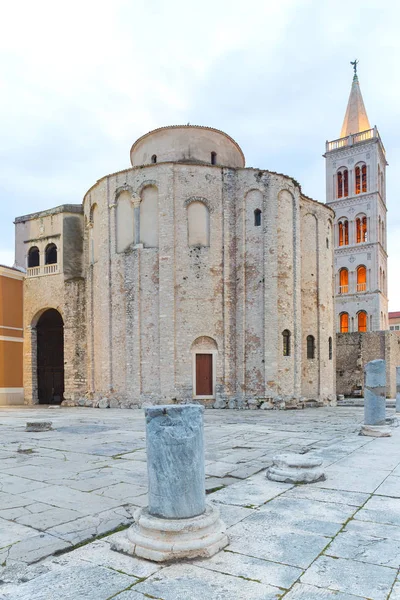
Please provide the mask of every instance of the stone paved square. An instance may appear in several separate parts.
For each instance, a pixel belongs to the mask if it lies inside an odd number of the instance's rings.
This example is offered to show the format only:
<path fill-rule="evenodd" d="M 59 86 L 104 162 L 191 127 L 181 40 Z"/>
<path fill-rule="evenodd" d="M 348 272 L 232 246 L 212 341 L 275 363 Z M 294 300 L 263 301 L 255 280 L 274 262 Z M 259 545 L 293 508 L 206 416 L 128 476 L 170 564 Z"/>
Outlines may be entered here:
<path fill-rule="evenodd" d="M 168 566 L 116 553 L 110 548 L 120 529 L 131 525 L 136 508 L 147 505 L 147 475 L 143 410 L 68 408 L 50 412 L 54 431 L 33 434 L 23 431 L 26 420 L 48 420 L 47 408 L 1 409 L 0 476 L 0 600 L 110 600 L 144 600 L 150 597 L 162 600 L 259 600 L 284 598 L 290 600 L 398 600 L 400 596 L 399 568 L 400 560 L 400 428 L 392 427 L 392 438 L 377 439 L 358 436 L 363 414 L 362 408 L 345 407 L 286 411 L 205 411 L 206 487 L 209 501 L 218 507 L 228 530 L 230 545 L 210 559 L 186 560 Z M 327 480 L 310 485 L 293 485 L 267 480 L 265 473 L 275 454 L 288 451 L 322 457 Z"/>

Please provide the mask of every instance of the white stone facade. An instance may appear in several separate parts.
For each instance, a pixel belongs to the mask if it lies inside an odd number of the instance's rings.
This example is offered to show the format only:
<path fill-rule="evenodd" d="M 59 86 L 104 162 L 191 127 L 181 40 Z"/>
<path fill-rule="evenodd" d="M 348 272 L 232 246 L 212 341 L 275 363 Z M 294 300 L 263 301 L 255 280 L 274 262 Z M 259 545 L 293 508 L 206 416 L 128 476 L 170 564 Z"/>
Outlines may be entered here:
<path fill-rule="evenodd" d="M 333 210 L 302 195 L 299 185 L 290 177 L 244 166 L 244 156 L 238 145 L 224 133 L 200 126 L 165 127 L 143 136 L 131 149 L 132 168 L 101 178 L 84 196 L 83 207 L 75 206 L 73 215 L 83 226 L 83 233 L 76 227 L 77 252 L 70 236 L 64 241 L 63 225 L 72 208 L 65 207 L 17 219 L 17 264 L 25 267 L 29 245 L 42 243 L 42 237 L 57 234 L 63 262 L 56 273 L 27 277 L 25 284 L 25 325 L 28 339 L 25 354 L 26 402 L 38 402 L 35 386 L 35 325 L 38 315 L 49 306 L 58 309 L 64 319 L 65 397 L 68 402 L 90 403 L 107 397 L 113 406 L 136 406 L 146 402 L 199 401 L 207 405 L 260 407 L 299 405 L 307 399 L 331 403 L 335 397 L 335 332 L 333 297 Z M 65 273 L 66 258 L 71 251 L 75 257 Z"/>
<path fill-rule="evenodd" d="M 376 331 L 388 329 L 387 259 L 386 194 L 386 162 L 385 150 L 376 127 L 370 129 L 359 87 L 358 80 L 355 75 L 342 131 L 346 136 L 326 144 L 326 193 L 327 203 L 335 212 L 335 274 L 336 332 Z M 365 131 L 359 131 L 358 128 L 368 126 Z"/>

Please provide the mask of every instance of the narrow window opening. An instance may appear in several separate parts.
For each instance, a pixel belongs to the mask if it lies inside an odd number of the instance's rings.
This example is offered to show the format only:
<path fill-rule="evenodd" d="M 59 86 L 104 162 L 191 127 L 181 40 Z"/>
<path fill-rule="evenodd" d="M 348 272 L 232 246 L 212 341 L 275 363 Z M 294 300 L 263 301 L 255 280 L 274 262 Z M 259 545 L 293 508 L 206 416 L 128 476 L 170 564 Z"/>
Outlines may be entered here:
<path fill-rule="evenodd" d="M 362 192 L 367 192 L 367 166 L 365 165 L 363 165 L 362 170 Z"/>
<path fill-rule="evenodd" d="M 287 330 L 284 330 L 282 334 L 283 338 L 283 356 L 290 356 L 291 354 L 290 341 L 291 335 L 290 331 L 286 329 Z"/>
<path fill-rule="evenodd" d="M 337 196 L 338 198 L 342 198 L 343 194 L 343 179 L 342 172 L 338 172 L 337 177 Z"/>
<path fill-rule="evenodd" d="M 254 212 L 254 225 L 257 226 L 261 226 L 261 211 L 260 209 L 256 209 Z"/>
<path fill-rule="evenodd" d="M 151 159 L 151 163 L 155 164 L 156 162 L 157 164 L 157 155 L 153 154 L 155 155 L 152 155 Z"/>
<path fill-rule="evenodd" d="M 355 169 L 355 193 L 358 194 L 361 192 L 361 171 L 359 166 L 358 165 Z"/>
<path fill-rule="evenodd" d="M 326 241 L 326 248 L 329 249 L 329 239 L 327 236 Z"/>
<path fill-rule="evenodd" d="M 344 197 L 348 197 L 348 170 L 346 169 L 343 174 L 343 193 Z"/>
<path fill-rule="evenodd" d="M 308 336 L 307 337 L 307 359 L 314 359 L 315 357 L 315 340 L 314 336 L 310 335 Z"/>
<path fill-rule="evenodd" d="M 211 163 L 212 165 L 216 165 L 217 163 L 217 156 L 216 152 L 211 152 Z"/>
<path fill-rule="evenodd" d="M 365 266 L 359 266 L 357 269 L 357 290 L 358 292 L 362 292 L 366 291 L 366 275 L 367 275 Z"/>
<path fill-rule="evenodd" d="M 342 294 L 348 293 L 348 272 L 347 268 L 342 268 L 339 273 L 340 279 L 339 293 Z"/>
<path fill-rule="evenodd" d="M 364 311 L 360 311 L 358 314 L 358 331 L 361 332 L 366 332 L 367 330 L 367 313 Z"/>
<path fill-rule="evenodd" d="M 339 222 L 339 246 L 348 245 L 349 243 L 349 232 L 348 221 L 344 220 Z"/>
<path fill-rule="evenodd" d="M 329 337 L 328 344 L 328 350 L 329 356 L 329 360 L 332 360 L 332 337 Z"/>
<path fill-rule="evenodd" d="M 349 317 L 348 313 L 341 313 L 340 318 L 340 333 L 348 333 L 349 331 Z"/>
<path fill-rule="evenodd" d="M 366 216 L 362 217 L 358 217 L 356 220 L 356 239 L 357 243 L 360 243 L 367 242 L 367 220 Z"/>

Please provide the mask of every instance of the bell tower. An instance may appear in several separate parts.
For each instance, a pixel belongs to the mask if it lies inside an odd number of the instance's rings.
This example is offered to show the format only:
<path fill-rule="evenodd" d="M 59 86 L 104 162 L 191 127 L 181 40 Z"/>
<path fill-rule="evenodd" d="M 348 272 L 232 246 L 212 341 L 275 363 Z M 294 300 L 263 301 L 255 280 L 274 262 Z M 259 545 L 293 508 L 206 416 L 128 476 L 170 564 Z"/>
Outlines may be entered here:
<path fill-rule="evenodd" d="M 388 329 L 386 214 L 386 168 L 387 164 L 384 147 L 376 127 L 371 128 L 362 97 L 357 72 L 358 60 L 352 63 L 354 74 L 348 104 L 339 139 L 326 142 L 326 202 L 335 212 L 334 233 L 336 326 L 338 332 L 376 331 Z"/>

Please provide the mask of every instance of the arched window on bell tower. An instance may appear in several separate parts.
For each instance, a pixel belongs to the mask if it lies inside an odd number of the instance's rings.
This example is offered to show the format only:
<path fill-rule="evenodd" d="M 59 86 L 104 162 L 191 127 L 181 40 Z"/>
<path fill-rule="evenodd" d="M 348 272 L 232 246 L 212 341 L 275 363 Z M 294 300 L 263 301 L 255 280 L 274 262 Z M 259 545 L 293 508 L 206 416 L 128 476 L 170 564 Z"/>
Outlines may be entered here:
<path fill-rule="evenodd" d="M 348 181 L 349 183 L 348 170 L 343 167 L 338 170 L 337 175 L 337 198 L 348 197 L 349 191 Z"/>
<path fill-rule="evenodd" d="M 363 243 L 368 241 L 367 222 L 367 217 L 364 215 L 359 215 L 356 219 L 356 243 Z"/>
<path fill-rule="evenodd" d="M 367 192 L 367 167 L 365 163 L 359 163 L 355 168 L 355 194 L 359 194 L 362 193 Z"/>
<path fill-rule="evenodd" d="M 347 218 L 341 218 L 338 223 L 339 241 L 339 246 L 349 245 L 349 224 Z"/>

